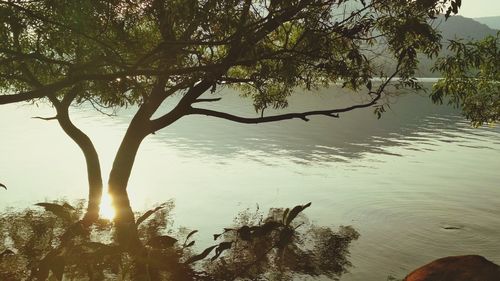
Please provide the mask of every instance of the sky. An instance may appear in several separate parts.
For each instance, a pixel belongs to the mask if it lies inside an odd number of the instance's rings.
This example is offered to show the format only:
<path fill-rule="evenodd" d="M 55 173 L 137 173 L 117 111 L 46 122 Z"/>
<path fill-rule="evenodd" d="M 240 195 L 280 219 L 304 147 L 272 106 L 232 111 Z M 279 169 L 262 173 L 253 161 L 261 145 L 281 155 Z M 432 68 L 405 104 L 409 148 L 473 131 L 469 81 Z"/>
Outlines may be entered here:
<path fill-rule="evenodd" d="M 500 0 L 462 0 L 462 7 L 460 11 L 459 10 L 459 14 L 465 17 L 474 18 L 479 17 L 500 16 Z"/>

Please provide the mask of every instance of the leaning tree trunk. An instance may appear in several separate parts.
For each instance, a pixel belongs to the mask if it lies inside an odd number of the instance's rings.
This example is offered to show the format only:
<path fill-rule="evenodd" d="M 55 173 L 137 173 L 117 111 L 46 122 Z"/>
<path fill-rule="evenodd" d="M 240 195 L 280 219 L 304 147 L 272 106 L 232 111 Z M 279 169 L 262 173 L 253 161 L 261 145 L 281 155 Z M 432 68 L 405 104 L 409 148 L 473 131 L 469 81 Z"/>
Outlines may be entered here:
<path fill-rule="evenodd" d="M 121 144 L 114 161 L 112 169 L 110 173 L 108 185 L 114 209 L 115 209 L 116 215 L 114 220 L 119 242 L 123 246 L 127 249 L 135 250 L 138 241 L 137 232 L 135 225 L 135 220 L 133 211 L 131 207 L 127 191 L 128 182 L 135 157 L 143 137 L 142 138 L 134 134 L 129 134 L 128 131 Z"/>
<path fill-rule="evenodd" d="M 69 117 L 68 106 L 61 104 L 55 104 L 57 112 L 57 119 L 60 125 L 67 135 L 79 146 L 83 153 L 85 158 L 87 170 L 88 183 L 89 187 L 87 212 L 84 217 L 84 221 L 91 222 L 95 221 L 99 216 L 99 210 L 103 189 L 103 184 L 99 159 L 98 154 L 92 142 L 89 137 L 72 123 Z"/>
<path fill-rule="evenodd" d="M 117 241 L 122 248 L 131 255 L 134 264 L 131 276 L 132 280 L 155 280 L 151 275 L 154 271 L 148 265 L 148 259 L 147 250 L 139 238 L 137 226 L 135 222 L 134 212 L 131 207 L 127 191 L 127 187 L 134 161 L 142 140 L 149 134 L 148 125 L 149 121 L 148 116 L 143 114 L 139 111 L 133 119 L 130 124 L 115 157 L 109 177 L 109 190 L 114 208 L 116 213 L 114 220 L 114 224 Z"/>
<path fill-rule="evenodd" d="M 138 241 L 134 215 L 128 198 L 127 187 L 135 159 L 140 145 L 143 139 L 152 132 L 150 118 L 166 97 L 165 94 L 165 82 L 161 78 L 152 90 L 149 98 L 141 105 L 131 121 L 115 157 L 109 177 L 109 190 L 116 215 L 114 220 L 118 238 L 125 239 L 119 242 L 133 247 Z"/>

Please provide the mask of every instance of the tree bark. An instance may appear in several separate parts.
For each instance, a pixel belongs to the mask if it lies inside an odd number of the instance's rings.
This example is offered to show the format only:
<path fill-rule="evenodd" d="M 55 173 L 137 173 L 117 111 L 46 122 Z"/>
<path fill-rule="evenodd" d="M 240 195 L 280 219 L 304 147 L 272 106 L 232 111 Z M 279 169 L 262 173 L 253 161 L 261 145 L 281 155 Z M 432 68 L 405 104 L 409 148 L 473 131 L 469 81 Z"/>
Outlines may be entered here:
<path fill-rule="evenodd" d="M 83 153 L 86 161 L 88 183 L 89 187 L 87 212 L 84 217 L 84 221 L 93 222 L 99 217 L 99 208 L 102 196 L 103 186 L 100 163 L 97 152 L 92 142 L 89 137 L 72 123 L 69 117 L 68 106 L 61 104 L 54 104 L 57 111 L 57 119 L 61 127 L 70 138 L 79 146 Z"/>
<path fill-rule="evenodd" d="M 149 124 L 149 116 L 141 107 L 132 120 L 121 143 L 114 160 L 112 168 L 110 172 L 108 184 L 113 205 L 116 215 L 114 220 L 115 224 L 118 242 L 127 250 L 134 252 L 141 248 L 135 224 L 135 219 L 128 195 L 127 190 L 128 183 L 137 152 L 143 139 L 150 133 Z"/>
<path fill-rule="evenodd" d="M 148 256 L 146 248 L 140 240 L 134 214 L 130 202 L 127 191 L 128 182 L 138 150 L 142 141 L 150 132 L 149 110 L 145 110 L 142 106 L 132 120 L 121 143 L 114 160 L 112 168 L 110 172 L 108 184 L 113 206 L 115 210 L 114 227 L 115 227 L 116 239 L 121 248 L 130 254 L 134 262 L 131 278 L 138 281 L 147 280 L 157 280 L 151 278 L 150 269 L 148 265 Z"/>

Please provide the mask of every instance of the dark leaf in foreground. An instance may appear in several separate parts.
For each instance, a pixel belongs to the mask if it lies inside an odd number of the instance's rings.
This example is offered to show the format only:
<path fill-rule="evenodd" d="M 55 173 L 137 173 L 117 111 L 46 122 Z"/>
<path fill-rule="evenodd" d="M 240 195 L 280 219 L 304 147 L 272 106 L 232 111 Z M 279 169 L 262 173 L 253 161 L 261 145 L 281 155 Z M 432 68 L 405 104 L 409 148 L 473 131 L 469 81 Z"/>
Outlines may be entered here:
<path fill-rule="evenodd" d="M 203 259 L 209 255 L 212 250 L 218 246 L 219 245 L 215 245 L 205 249 L 201 254 L 190 257 L 185 263 L 185 264 L 189 264 Z"/>
<path fill-rule="evenodd" d="M 136 225 L 138 225 L 148 218 L 150 216 L 156 212 L 164 207 L 165 206 L 161 205 L 151 210 L 149 210 L 136 220 Z"/>
<path fill-rule="evenodd" d="M 187 235 L 186 240 L 186 241 L 190 239 L 189 238 L 193 235 L 198 232 L 198 230 L 194 230 L 192 231 Z"/>
<path fill-rule="evenodd" d="M 164 249 L 172 247 L 178 240 L 174 238 L 167 235 L 162 235 L 164 236 L 159 236 L 151 238 L 149 241 L 148 245 L 149 245 L 154 248 L 160 249 Z"/>
<path fill-rule="evenodd" d="M 222 252 L 231 248 L 233 242 L 221 242 L 216 249 L 216 252 L 215 256 L 210 259 L 213 261 L 219 257 L 222 253 Z"/>
<path fill-rule="evenodd" d="M 62 234 L 61 239 L 62 242 L 65 243 L 77 236 L 82 236 L 86 234 L 86 231 L 84 227 L 81 223 L 82 222 L 76 222 L 67 228 L 65 232 Z"/>
<path fill-rule="evenodd" d="M 34 205 L 42 207 L 47 211 L 51 212 L 58 217 L 63 219 L 66 220 L 71 220 L 71 213 L 69 213 L 73 210 L 65 205 L 60 205 L 52 203 L 37 203 Z"/>
<path fill-rule="evenodd" d="M 88 242 L 82 245 L 82 249 L 83 249 L 88 253 L 94 254 L 98 256 L 105 256 L 110 255 L 117 254 L 121 252 L 121 250 L 119 246 L 114 246 L 101 243 L 97 242 Z"/>
<path fill-rule="evenodd" d="M 242 226 L 239 230 L 238 228 L 238 233 L 239 237 L 243 240 L 248 241 L 251 239 L 251 234 L 250 227 L 246 226 Z"/>
<path fill-rule="evenodd" d="M 0 183 L 0 187 L 2 187 L 7 190 L 7 188 L 4 184 Z"/>
<path fill-rule="evenodd" d="M 272 231 L 283 225 L 281 223 L 274 221 L 269 221 L 264 224 L 265 225 L 254 227 L 252 227 L 252 234 L 256 236 L 263 236 L 268 234 Z"/>
<path fill-rule="evenodd" d="M 56 256 L 58 257 L 55 257 L 53 261 L 52 260 L 51 270 L 56 280 L 62 281 L 64 272 L 65 264 L 64 258 L 60 256 Z"/>
<path fill-rule="evenodd" d="M 49 276 L 49 272 L 52 271 L 54 277 L 58 280 L 62 280 L 62 276 L 64 271 L 65 263 L 63 258 L 59 254 L 58 249 L 54 249 L 47 254 L 40 262 L 36 275 L 37 280 L 46 280 Z"/>
<path fill-rule="evenodd" d="M 183 247 L 187 248 L 193 246 L 195 243 L 195 241 L 192 241 Z"/>
<path fill-rule="evenodd" d="M 296 217 L 298 214 L 308 207 L 311 206 L 311 202 L 309 202 L 308 204 L 295 206 L 290 212 L 287 217 L 285 223 L 285 225 L 289 225 Z"/>

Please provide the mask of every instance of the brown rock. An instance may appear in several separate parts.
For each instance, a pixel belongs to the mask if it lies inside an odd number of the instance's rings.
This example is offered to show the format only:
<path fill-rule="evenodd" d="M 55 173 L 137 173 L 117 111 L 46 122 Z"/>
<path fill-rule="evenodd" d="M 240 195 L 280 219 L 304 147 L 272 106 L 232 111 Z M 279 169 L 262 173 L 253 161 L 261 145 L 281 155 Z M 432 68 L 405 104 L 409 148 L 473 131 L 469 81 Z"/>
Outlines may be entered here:
<path fill-rule="evenodd" d="M 455 256 L 438 259 L 417 269 L 408 275 L 404 280 L 407 281 L 500 281 L 500 267 L 481 256 L 475 255 L 467 255 L 465 256 Z"/>

